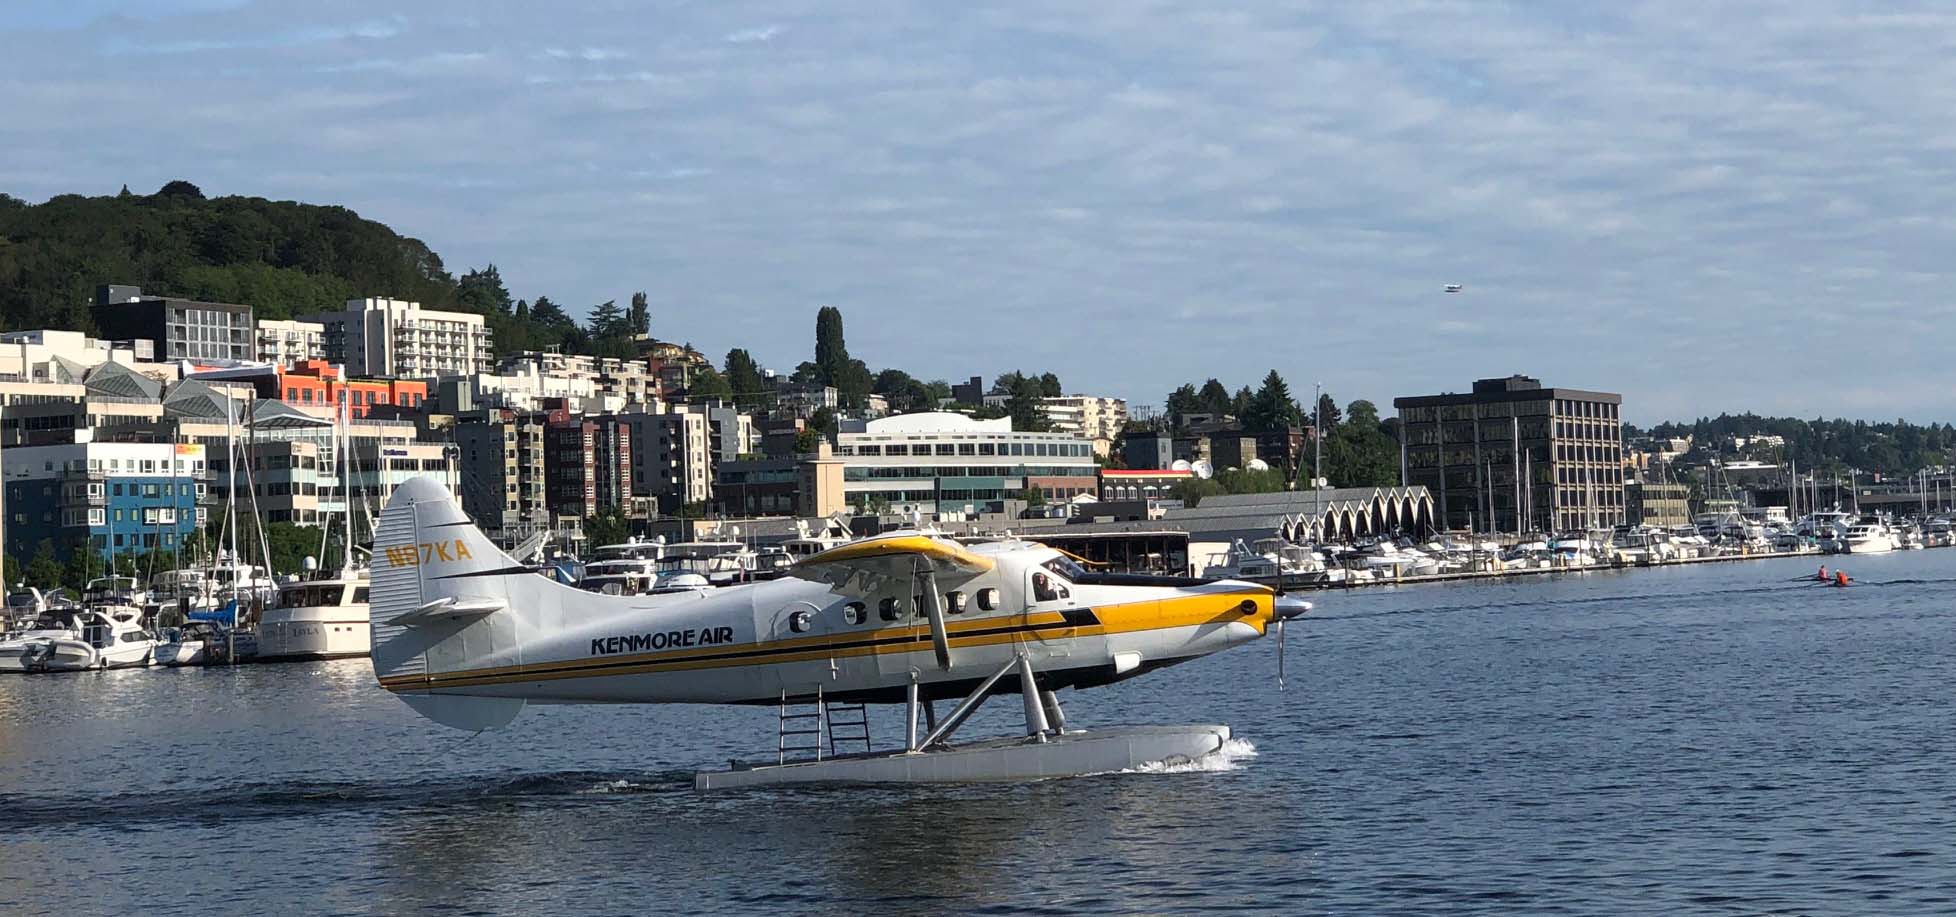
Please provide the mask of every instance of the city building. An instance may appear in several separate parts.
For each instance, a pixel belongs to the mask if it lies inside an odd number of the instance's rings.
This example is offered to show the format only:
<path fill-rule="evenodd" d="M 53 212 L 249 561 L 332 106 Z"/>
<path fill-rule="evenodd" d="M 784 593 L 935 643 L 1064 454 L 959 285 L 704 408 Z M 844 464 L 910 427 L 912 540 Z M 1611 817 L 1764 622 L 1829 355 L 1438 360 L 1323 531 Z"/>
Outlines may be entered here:
<path fill-rule="evenodd" d="M 602 513 L 627 510 L 633 497 L 631 427 L 610 416 L 578 417 L 566 415 L 548 422 L 544 430 L 544 458 L 548 505 L 554 514 L 581 519 Z"/>
<path fill-rule="evenodd" d="M 1626 518 L 1619 394 L 1542 387 L 1538 380 L 1518 375 L 1477 381 L 1470 393 L 1395 398 L 1404 436 L 1402 444 L 1405 485 L 1426 487 L 1436 498 L 1441 526 L 1448 529 L 1504 532 L 1584 529 L 1625 524 Z"/>
<path fill-rule="evenodd" d="M 1163 468 L 1143 469 L 1103 469 L 1099 476 L 1099 498 L 1105 502 L 1166 499 L 1173 497 L 1176 486 L 1195 477 L 1192 471 Z"/>
<path fill-rule="evenodd" d="M 164 443 L 78 443 L 19 447 L 6 450 L 5 506 L 8 554 L 25 562 L 45 543 L 59 557 L 84 544 L 106 560 L 112 554 L 175 549 L 199 524 L 198 499 L 206 471 L 204 451 L 201 446 Z"/>
<path fill-rule="evenodd" d="M 632 484 L 635 495 L 655 500 L 659 513 L 677 514 L 689 506 L 704 506 L 712 497 L 714 459 L 710 420 L 707 412 L 675 411 L 668 412 L 636 411 L 615 415 L 618 421 L 629 426 L 632 445 Z"/>
<path fill-rule="evenodd" d="M 1040 407 L 1054 431 L 1068 434 L 1092 441 L 1097 454 L 1103 457 L 1109 454 L 1112 444 L 1124 430 L 1129 418 L 1128 406 L 1124 399 L 1084 395 L 1066 395 L 1041 398 Z"/>
<path fill-rule="evenodd" d="M 174 378 L 174 367 L 154 363 L 154 342 L 147 339 L 120 341 L 100 340 L 89 337 L 82 332 L 42 329 L 0 333 L 0 380 L 21 381 L 57 381 L 106 362 L 122 363 L 142 371 L 168 370 Z"/>
<path fill-rule="evenodd" d="M 492 537 L 508 543 L 519 542 L 535 532 L 550 529 L 551 521 L 545 462 L 545 428 L 552 418 L 548 412 L 521 412 L 505 409 L 485 409 L 458 416 L 454 431 L 460 469 L 459 491 L 464 511 Z"/>
<path fill-rule="evenodd" d="M 203 302 L 171 297 L 145 296 L 140 287 L 110 284 L 98 287 L 92 314 L 97 327 L 106 340 L 149 340 L 156 359 L 175 361 L 251 361 L 258 355 L 252 308 L 247 305 Z"/>
<path fill-rule="evenodd" d="M 345 310 L 301 316 L 301 320 L 322 324 L 324 358 L 343 367 L 351 376 L 394 377 L 419 379 L 486 372 L 494 353 L 483 315 L 426 309 L 416 302 L 374 297 L 347 301 Z"/>
<path fill-rule="evenodd" d="M 1165 431 L 1153 430 L 1130 433 L 1123 441 L 1122 462 L 1128 469 L 1165 469 L 1170 467 L 1175 460 L 1175 436 Z"/>
<path fill-rule="evenodd" d="M 318 409 L 319 417 L 336 417 L 337 405 L 346 404 L 348 414 L 355 419 L 367 417 L 376 406 L 395 405 L 407 408 L 419 408 L 428 400 L 429 386 L 425 380 L 390 378 L 358 378 L 350 376 L 339 367 L 325 361 L 314 359 L 287 366 L 267 363 L 202 371 L 194 374 L 191 379 L 205 382 L 249 385 L 260 399 L 282 401 L 306 409 Z"/>
<path fill-rule="evenodd" d="M 1625 484 L 1626 512 L 1629 523 L 1666 528 L 1690 523 L 1692 519 L 1690 508 L 1690 488 L 1685 484 L 1631 481 Z"/>
<path fill-rule="evenodd" d="M 951 385 L 952 401 L 959 405 L 974 407 L 983 406 L 988 387 L 981 376 L 972 376 L 964 383 Z"/>
<path fill-rule="evenodd" d="M 296 320 L 273 320 L 259 319 L 256 324 L 257 360 L 282 366 L 292 366 L 308 361 L 325 359 L 325 327 L 322 323 Z"/>
<path fill-rule="evenodd" d="M 927 412 L 870 420 L 843 420 L 836 453 L 844 462 L 845 490 L 849 503 L 860 511 L 874 507 L 896 512 L 974 513 L 990 503 L 1019 496 L 1029 488 L 1039 488 L 1047 502 L 1056 502 L 1098 492 L 1098 468 L 1090 441 L 1062 433 L 1014 432 L 1009 418 L 979 420 L 957 413 Z"/>
<path fill-rule="evenodd" d="M 843 461 L 835 456 L 827 442 L 822 442 L 815 453 L 788 457 L 754 457 L 721 463 L 717 468 L 712 504 L 716 514 L 725 517 L 799 516 L 824 518 L 847 511 Z"/>

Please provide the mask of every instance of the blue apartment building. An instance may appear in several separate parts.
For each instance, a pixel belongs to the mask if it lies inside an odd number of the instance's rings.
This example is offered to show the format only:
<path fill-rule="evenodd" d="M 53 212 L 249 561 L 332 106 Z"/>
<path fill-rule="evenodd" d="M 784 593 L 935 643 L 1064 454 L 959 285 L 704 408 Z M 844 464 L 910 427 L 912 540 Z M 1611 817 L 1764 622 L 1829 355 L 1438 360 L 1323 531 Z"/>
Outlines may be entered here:
<path fill-rule="evenodd" d="M 59 553 L 84 543 L 101 557 L 177 547 L 201 522 L 200 498 L 206 496 L 204 447 L 166 443 L 76 443 L 8 448 L 0 456 L 0 479 L 4 479 L 7 552 L 23 562 L 33 556 L 45 540 Z"/>

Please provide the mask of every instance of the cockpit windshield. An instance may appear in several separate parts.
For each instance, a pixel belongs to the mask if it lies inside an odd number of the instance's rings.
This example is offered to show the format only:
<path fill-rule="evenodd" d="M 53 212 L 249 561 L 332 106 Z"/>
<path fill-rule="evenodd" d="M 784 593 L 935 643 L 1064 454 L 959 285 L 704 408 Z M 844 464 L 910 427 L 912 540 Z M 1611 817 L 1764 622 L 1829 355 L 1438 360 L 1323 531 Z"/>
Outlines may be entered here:
<path fill-rule="evenodd" d="M 1069 581 L 1076 581 L 1086 575 L 1086 571 L 1075 562 L 1062 554 L 1047 561 L 1043 565 L 1046 569 Z"/>

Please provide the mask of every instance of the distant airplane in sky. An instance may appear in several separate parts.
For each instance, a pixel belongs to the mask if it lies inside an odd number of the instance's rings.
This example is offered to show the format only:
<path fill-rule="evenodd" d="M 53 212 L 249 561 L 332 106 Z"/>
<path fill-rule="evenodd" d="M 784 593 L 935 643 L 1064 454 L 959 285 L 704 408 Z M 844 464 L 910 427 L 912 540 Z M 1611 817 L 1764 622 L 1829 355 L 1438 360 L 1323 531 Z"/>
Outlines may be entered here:
<path fill-rule="evenodd" d="M 1444 285 L 1443 292 L 1448 293 L 1458 293 L 1463 291 L 1463 285 L 1455 283 Z"/>

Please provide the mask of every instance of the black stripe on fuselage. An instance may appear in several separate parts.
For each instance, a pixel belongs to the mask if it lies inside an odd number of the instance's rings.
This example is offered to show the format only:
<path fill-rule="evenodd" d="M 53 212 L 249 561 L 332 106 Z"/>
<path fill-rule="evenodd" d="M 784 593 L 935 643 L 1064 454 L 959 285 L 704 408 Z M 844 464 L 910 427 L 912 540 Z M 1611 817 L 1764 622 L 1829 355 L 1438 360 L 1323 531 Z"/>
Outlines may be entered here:
<path fill-rule="evenodd" d="M 909 643 L 928 644 L 931 638 L 929 631 L 918 634 L 854 640 L 841 643 L 759 648 L 732 652 L 653 659 L 622 659 L 596 664 L 583 660 L 559 662 L 540 667 L 526 668 L 515 674 L 531 676 L 567 673 L 602 674 L 609 670 L 676 663 L 735 661 L 747 661 L 772 656 L 886 647 Z M 1021 624 L 991 627 L 951 633 L 951 640 L 968 638 L 1071 629 L 1083 626 L 1096 626 L 1101 622 L 1090 608 L 1067 610 L 1068 620 L 1035 625 Z M 466 672 L 456 672 L 454 681 L 465 681 L 472 677 Z M 439 687 L 443 683 L 436 679 L 429 686 Z M 503 675 L 489 675 L 480 677 L 499 678 Z"/>

